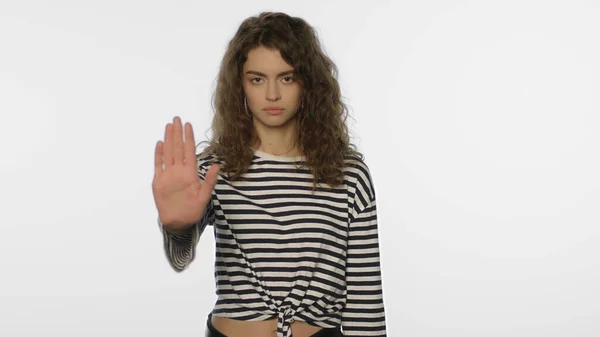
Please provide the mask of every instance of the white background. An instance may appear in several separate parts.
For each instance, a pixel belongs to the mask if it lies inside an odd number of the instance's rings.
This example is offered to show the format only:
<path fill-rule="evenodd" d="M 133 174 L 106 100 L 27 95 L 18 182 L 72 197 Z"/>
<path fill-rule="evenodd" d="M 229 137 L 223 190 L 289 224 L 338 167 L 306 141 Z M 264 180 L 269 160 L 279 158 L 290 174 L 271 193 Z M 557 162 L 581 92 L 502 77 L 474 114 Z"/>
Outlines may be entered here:
<path fill-rule="evenodd" d="M 596 1 L 258 1 L 213 2 L 189 1 L 5 1 L 0 2 L 0 232 L 0 336 L 203 336 L 207 315 L 215 301 L 213 274 L 214 244 L 212 229 L 203 234 L 194 264 L 181 275 L 171 270 L 164 255 L 151 192 L 154 144 L 163 137 L 164 127 L 177 114 L 194 125 L 197 143 L 207 137 L 212 116 L 210 101 L 222 52 L 244 18 L 270 9 L 302 17 L 317 29 L 326 51 L 339 67 L 344 98 L 350 107 L 353 142 L 363 151 L 373 174 L 378 200 L 386 312 L 389 336 L 600 336 L 600 3 Z"/>

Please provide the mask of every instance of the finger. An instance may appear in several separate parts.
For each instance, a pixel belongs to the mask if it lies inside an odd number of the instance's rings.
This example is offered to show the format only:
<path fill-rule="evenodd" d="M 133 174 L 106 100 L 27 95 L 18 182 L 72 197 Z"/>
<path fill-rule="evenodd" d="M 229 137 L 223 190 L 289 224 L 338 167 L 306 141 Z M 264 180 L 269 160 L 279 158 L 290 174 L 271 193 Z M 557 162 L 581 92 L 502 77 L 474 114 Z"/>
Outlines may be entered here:
<path fill-rule="evenodd" d="M 202 187 L 201 188 L 202 199 L 207 201 L 210 200 L 213 191 L 216 184 L 217 178 L 217 174 L 219 170 L 219 166 L 216 164 L 212 164 L 209 168 L 206 173 L 204 179 L 201 183 Z"/>
<path fill-rule="evenodd" d="M 183 134 L 181 120 L 177 115 L 173 120 L 173 160 L 175 164 L 183 164 L 184 155 L 184 151 Z"/>
<path fill-rule="evenodd" d="M 220 171 L 220 166 L 217 164 L 212 164 L 209 168 L 205 175 L 204 183 L 207 185 L 205 186 L 210 188 L 208 193 L 212 193 L 212 190 L 216 184 L 218 172 Z"/>
<path fill-rule="evenodd" d="M 189 122 L 185 124 L 185 151 L 184 156 L 186 164 L 187 163 L 192 164 L 195 166 L 196 161 L 195 146 L 195 140 L 191 123 L 189 123 Z"/>
<path fill-rule="evenodd" d="M 160 140 L 156 143 L 155 150 L 154 164 L 155 172 L 155 176 L 157 176 L 161 173 L 163 172 L 163 160 L 162 155 L 163 157 L 163 151 L 162 146 L 163 148 L 163 144 Z"/>
<path fill-rule="evenodd" d="M 165 139 L 163 149 L 163 160 L 165 167 L 166 168 L 167 168 L 173 165 L 173 135 L 172 124 L 168 123 L 165 129 Z"/>

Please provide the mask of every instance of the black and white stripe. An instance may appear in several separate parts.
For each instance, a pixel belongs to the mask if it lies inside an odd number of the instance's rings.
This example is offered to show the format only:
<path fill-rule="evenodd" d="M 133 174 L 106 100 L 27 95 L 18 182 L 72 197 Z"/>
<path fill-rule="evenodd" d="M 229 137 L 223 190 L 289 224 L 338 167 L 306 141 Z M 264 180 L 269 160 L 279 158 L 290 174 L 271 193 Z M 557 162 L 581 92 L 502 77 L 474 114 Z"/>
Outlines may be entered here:
<path fill-rule="evenodd" d="M 302 163 L 302 158 L 278 157 L 257 151 L 251 165 L 241 181 L 231 181 L 220 173 L 211 201 L 203 218 L 184 235 L 177 236 L 162 230 L 166 256 L 173 269 L 180 272 L 186 269 L 194 259 L 196 245 L 206 226 L 212 226 L 216 240 L 215 272 L 217 300 L 212 315 L 251 321 L 259 321 L 274 318 L 278 319 L 278 337 L 289 337 L 291 333 L 290 325 L 295 319 L 322 327 L 336 327 L 341 325 L 345 336 L 386 336 L 386 324 L 382 288 L 375 192 L 368 166 L 358 158 L 346 158 L 344 185 L 332 188 L 325 185 L 312 192 L 313 176 L 308 168 L 297 165 Z M 212 156 L 198 158 L 198 174 L 202 180 L 211 163 L 218 160 Z"/>

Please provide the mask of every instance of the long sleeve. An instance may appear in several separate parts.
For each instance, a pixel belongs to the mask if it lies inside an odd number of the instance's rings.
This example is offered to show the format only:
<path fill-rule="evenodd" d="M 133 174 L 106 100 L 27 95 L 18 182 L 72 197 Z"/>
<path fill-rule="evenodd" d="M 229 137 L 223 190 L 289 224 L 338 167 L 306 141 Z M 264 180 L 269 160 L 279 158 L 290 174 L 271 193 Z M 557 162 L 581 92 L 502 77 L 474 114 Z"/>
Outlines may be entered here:
<path fill-rule="evenodd" d="M 214 225 L 215 217 L 215 212 L 212 198 L 208 203 L 202 219 L 198 222 L 192 225 L 186 233 L 181 235 L 174 235 L 166 230 L 158 217 L 158 224 L 163 237 L 163 249 L 170 266 L 177 272 L 181 272 L 189 267 L 195 256 L 196 247 L 203 232 L 207 225 Z M 206 157 L 196 154 L 197 171 L 199 179 L 203 181 L 213 158 L 212 156 Z"/>
<path fill-rule="evenodd" d="M 346 305 L 342 312 L 342 328 L 345 336 L 387 336 L 382 284 L 382 280 L 378 234 L 377 213 L 374 192 L 369 199 L 362 199 L 363 207 L 356 206 L 357 209 L 349 223 L 346 280 L 347 294 Z"/>
<path fill-rule="evenodd" d="M 207 206 L 203 218 L 198 222 L 191 226 L 187 233 L 180 235 L 175 235 L 164 229 L 160 219 L 158 219 L 158 224 L 163 236 L 164 251 L 167 259 L 172 268 L 177 272 L 181 272 L 187 268 L 195 258 L 195 253 L 196 247 L 203 232 L 207 225 L 213 225 L 215 214 L 212 199 Z"/>

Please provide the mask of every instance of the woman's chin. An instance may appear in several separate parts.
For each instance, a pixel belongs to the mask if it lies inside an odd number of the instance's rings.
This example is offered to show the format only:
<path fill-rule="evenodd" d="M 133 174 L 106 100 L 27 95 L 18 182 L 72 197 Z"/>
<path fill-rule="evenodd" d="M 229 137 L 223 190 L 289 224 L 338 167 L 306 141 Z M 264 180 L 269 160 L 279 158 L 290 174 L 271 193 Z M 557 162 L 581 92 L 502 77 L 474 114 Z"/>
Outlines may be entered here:
<path fill-rule="evenodd" d="M 278 114 L 280 115 L 271 115 L 261 116 L 257 119 L 255 115 L 255 123 L 258 122 L 263 125 L 271 128 L 282 127 L 286 125 L 293 120 L 293 116 L 286 116 L 282 114 Z"/>

